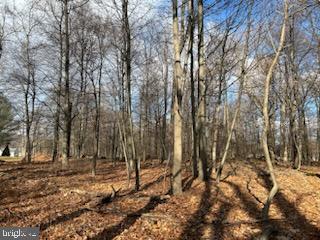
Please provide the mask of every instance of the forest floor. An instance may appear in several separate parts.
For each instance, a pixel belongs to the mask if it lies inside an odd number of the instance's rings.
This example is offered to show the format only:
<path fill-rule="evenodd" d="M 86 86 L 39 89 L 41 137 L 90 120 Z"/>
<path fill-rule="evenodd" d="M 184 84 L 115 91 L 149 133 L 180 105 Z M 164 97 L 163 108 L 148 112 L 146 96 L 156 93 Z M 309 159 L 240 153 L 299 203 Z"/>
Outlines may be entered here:
<path fill-rule="evenodd" d="M 152 164 L 142 164 L 141 177 L 141 192 L 131 192 L 134 181 L 128 189 L 125 167 L 123 163 L 114 166 L 105 160 L 98 161 L 97 175 L 94 179 L 90 173 L 90 162 L 86 160 L 71 161 L 70 169 L 62 170 L 57 166 L 47 163 L 40 162 L 27 165 L 15 162 L 0 162 L 0 180 L 1 184 L 0 201 L 0 226 L 40 226 L 42 239 L 164 239 L 253 239 L 260 234 L 265 224 L 260 218 L 262 208 L 270 186 L 270 182 L 264 163 L 260 161 L 236 161 L 227 165 L 223 173 L 223 180 L 217 186 L 213 174 L 210 181 L 206 184 L 191 178 L 189 172 L 184 172 L 183 177 L 184 194 L 177 196 L 168 196 L 169 178 L 166 174 L 166 164 L 160 165 L 157 160 Z M 270 225 L 275 229 L 272 239 L 320 239 L 320 188 L 319 167 L 304 167 L 301 172 L 284 167 L 276 166 L 276 173 L 281 188 L 274 200 L 270 210 Z M 92 205 L 93 192 L 107 194 L 112 192 L 112 187 L 120 191 L 112 201 L 104 204 Z"/>

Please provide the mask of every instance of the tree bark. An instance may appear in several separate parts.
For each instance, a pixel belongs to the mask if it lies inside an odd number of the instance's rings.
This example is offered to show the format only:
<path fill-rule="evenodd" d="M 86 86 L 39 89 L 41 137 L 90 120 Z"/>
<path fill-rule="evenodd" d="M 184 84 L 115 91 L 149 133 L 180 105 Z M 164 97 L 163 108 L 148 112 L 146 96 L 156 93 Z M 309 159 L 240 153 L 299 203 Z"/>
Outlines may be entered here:
<path fill-rule="evenodd" d="M 280 125 L 281 143 L 280 141 L 281 147 L 280 154 L 282 162 L 287 162 L 288 160 L 288 150 L 287 131 L 287 121 L 286 116 L 287 112 L 286 110 L 286 106 L 285 102 L 283 102 L 281 103 L 280 116 Z"/>
<path fill-rule="evenodd" d="M 308 130 L 306 122 L 305 110 L 303 106 L 302 108 L 301 115 L 301 128 L 300 133 L 301 131 L 302 144 L 302 148 L 303 157 L 302 155 L 303 163 L 305 164 L 309 164 L 310 162 L 309 147 L 309 143 Z"/>
<path fill-rule="evenodd" d="M 182 95 L 183 97 L 182 88 L 182 72 L 180 50 L 179 28 L 178 15 L 178 0 L 172 0 L 173 20 L 173 36 L 174 58 L 174 91 L 173 98 L 174 96 L 173 105 L 173 119 L 174 123 L 173 125 L 174 131 L 173 142 L 174 140 L 173 149 L 173 153 L 172 174 L 171 185 L 172 193 L 175 195 L 182 193 L 182 131 L 182 115 L 181 117 L 182 109 Z"/>
<path fill-rule="evenodd" d="M 52 162 L 56 162 L 58 159 L 58 151 L 60 136 L 59 132 L 60 126 L 61 105 L 61 99 L 62 81 L 63 61 L 63 38 L 62 25 L 62 21 L 63 15 L 61 15 L 61 20 L 59 24 L 59 49 L 60 53 L 59 66 L 59 71 L 58 88 L 56 94 L 56 110 L 55 117 L 54 136 L 53 143 L 52 158 Z"/>
<path fill-rule="evenodd" d="M 198 121 L 198 132 L 197 134 L 199 142 L 198 141 L 199 147 L 199 167 L 198 165 L 199 173 L 199 177 L 202 181 L 206 181 L 208 179 L 207 162 L 207 154 L 206 149 L 207 151 L 206 130 L 206 76 L 205 63 L 204 34 L 203 27 L 204 29 L 203 18 L 203 0 L 198 0 L 198 62 L 199 66 L 198 77 L 199 85 L 198 83 L 199 89 L 199 103 L 197 119 Z"/>
<path fill-rule="evenodd" d="M 126 142 L 126 138 L 125 134 L 123 130 L 125 128 L 122 128 L 123 124 L 120 124 L 119 119 L 119 117 L 118 116 L 117 122 L 119 134 L 120 142 L 123 152 L 123 153 L 125 160 L 126 164 L 127 176 L 128 186 L 130 186 L 131 174 L 130 165 L 129 160 L 127 154 Z"/>
<path fill-rule="evenodd" d="M 168 103 L 167 99 L 168 95 L 168 55 L 167 51 L 168 45 L 167 40 L 165 40 L 165 43 L 163 55 L 163 62 L 164 60 L 163 67 L 164 87 L 164 112 L 162 118 L 162 131 L 161 135 L 162 139 L 162 147 L 161 162 L 162 164 L 167 157 L 167 141 L 166 137 L 167 127 L 167 119 Z"/>
<path fill-rule="evenodd" d="M 123 63 L 124 65 L 123 74 L 125 78 L 127 94 L 126 93 L 127 107 L 127 122 L 129 131 L 128 140 L 128 147 L 130 150 L 130 160 L 133 161 L 135 173 L 135 190 L 138 191 L 140 186 L 139 172 L 138 161 L 136 154 L 136 150 L 135 145 L 133 133 L 132 105 L 131 90 L 131 34 L 128 13 L 128 0 L 122 0 L 122 29 L 124 45 L 123 48 Z"/>
<path fill-rule="evenodd" d="M 275 101 L 273 98 L 272 104 L 272 105 L 269 110 L 269 126 L 268 139 L 268 143 L 271 160 L 274 163 L 276 159 L 275 148 L 275 122 L 276 118 L 275 114 L 275 107 L 276 103 L 274 102 L 273 101 Z M 271 81 L 272 83 L 272 80 Z"/>
<path fill-rule="evenodd" d="M 192 174 L 195 179 L 198 175 L 198 163 L 197 165 L 198 157 L 198 146 L 197 141 L 198 137 L 196 125 L 196 99 L 195 95 L 196 91 L 195 92 L 194 71 L 194 55 L 193 51 L 194 33 L 194 2 L 193 0 L 189 0 L 188 2 L 189 14 L 189 20 L 190 28 L 189 26 L 190 46 L 189 52 L 190 58 L 190 73 L 191 95 L 191 104 L 192 126 L 192 142 L 193 146 L 192 147 L 193 151 L 192 156 Z"/>

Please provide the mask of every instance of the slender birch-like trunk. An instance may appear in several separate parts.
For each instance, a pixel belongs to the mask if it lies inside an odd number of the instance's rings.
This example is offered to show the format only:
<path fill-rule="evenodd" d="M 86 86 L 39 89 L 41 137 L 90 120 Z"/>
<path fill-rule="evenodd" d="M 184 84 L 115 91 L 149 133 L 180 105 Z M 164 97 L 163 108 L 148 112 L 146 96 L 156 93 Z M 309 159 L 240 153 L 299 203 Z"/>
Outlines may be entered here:
<path fill-rule="evenodd" d="M 269 120 L 269 106 L 268 108 L 269 100 L 269 96 L 272 77 L 274 69 L 276 66 L 285 41 L 286 28 L 286 24 L 288 19 L 288 4 L 287 0 L 284 0 L 284 17 L 281 32 L 279 45 L 276 51 L 275 56 L 270 66 L 265 80 L 263 100 L 263 112 L 264 126 L 261 140 L 268 169 L 272 182 L 273 186 L 269 193 L 267 200 L 262 211 L 262 219 L 268 219 L 269 209 L 273 198 L 278 190 L 278 185 L 274 171 L 273 166 L 270 155 L 268 143 Z"/>

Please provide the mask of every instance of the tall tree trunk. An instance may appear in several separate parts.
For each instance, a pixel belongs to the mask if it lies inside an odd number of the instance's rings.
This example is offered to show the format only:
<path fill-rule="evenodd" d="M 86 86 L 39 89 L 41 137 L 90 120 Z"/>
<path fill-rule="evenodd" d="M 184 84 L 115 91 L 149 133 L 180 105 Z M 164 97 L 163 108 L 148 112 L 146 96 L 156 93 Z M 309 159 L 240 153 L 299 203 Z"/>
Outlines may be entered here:
<path fill-rule="evenodd" d="M 219 95 L 218 97 L 218 102 L 216 107 L 215 108 L 214 112 L 213 127 L 212 146 L 212 150 L 211 154 L 212 160 L 212 169 L 215 170 L 217 166 L 218 152 L 218 139 L 219 131 L 220 119 L 219 117 L 221 109 L 221 104 L 219 100 Z"/>
<path fill-rule="evenodd" d="M 173 98 L 174 96 L 173 105 L 173 119 L 174 123 L 173 125 L 174 129 L 173 144 L 173 155 L 171 187 L 174 195 L 180 194 L 182 191 L 182 129 L 182 95 L 183 97 L 182 88 L 182 69 L 181 64 L 179 31 L 178 14 L 178 0 L 172 0 L 173 20 L 173 36 L 174 58 L 174 88 Z"/>
<path fill-rule="evenodd" d="M 281 159 L 283 162 L 287 162 L 288 160 L 288 150 L 287 131 L 287 124 L 286 114 L 287 116 L 286 105 L 284 101 L 281 103 L 280 116 L 280 134 L 281 136 L 280 147 L 281 145 L 280 154 Z"/>
<path fill-rule="evenodd" d="M 86 136 L 88 116 L 87 85 L 87 78 L 85 62 L 86 60 L 86 46 L 83 44 L 81 44 L 80 57 L 80 61 L 79 65 L 80 69 L 80 91 L 79 96 L 80 102 L 78 120 L 80 125 L 76 128 L 78 132 L 77 141 L 77 157 L 78 159 L 82 157 L 84 152 L 84 147 Z"/>
<path fill-rule="evenodd" d="M 197 134 L 199 142 L 198 141 L 199 147 L 199 178 L 204 181 L 208 180 L 207 161 L 207 156 L 206 149 L 207 151 L 206 130 L 206 73 L 205 64 L 204 33 L 203 26 L 204 28 L 203 19 L 203 0 L 198 0 L 198 59 L 199 69 L 198 73 L 199 89 L 199 103 L 197 119 L 198 121 L 198 134 Z"/>
<path fill-rule="evenodd" d="M 278 190 L 278 185 L 274 171 L 272 162 L 270 156 L 269 148 L 268 144 L 269 120 L 269 111 L 268 107 L 269 101 L 269 95 L 271 82 L 274 69 L 277 63 L 284 44 L 285 38 L 286 28 L 286 24 L 288 17 L 288 4 L 287 0 L 284 0 L 284 16 L 279 45 L 276 51 L 275 56 L 271 64 L 266 77 L 265 82 L 263 100 L 263 113 L 264 125 L 262 137 L 262 144 L 266 161 L 271 179 L 273 184 L 273 186 L 269 193 L 268 197 L 263 209 L 262 214 L 262 219 L 268 219 L 269 209 L 273 198 Z"/>
<path fill-rule="evenodd" d="M 228 82 L 224 81 L 224 85 L 223 87 L 225 91 L 224 93 L 223 100 L 223 135 L 221 143 L 226 144 L 227 138 L 229 134 L 229 114 L 228 97 L 228 88 L 227 83 Z"/>
<path fill-rule="evenodd" d="M 276 159 L 275 148 L 275 116 L 275 104 L 276 103 L 272 102 L 272 106 L 269 108 L 271 108 L 269 111 L 269 122 L 270 120 L 269 126 L 268 139 L 268 143 L 271 160 L 274 163 Z"/>
<path fill-rule="evenodd" d="M 3 24 L 0 23 L 0 58 L 1 60 L 3 49 L 4 35 L 4 28 Z"/>
<path fill-rule="evenodd" d="M 303 110 L 301 105 L 300 104 L 297 108 L 298 120 L 297 118 L 298 123 L 296 126 L 296 133 L 295 144 L 297 151 L 297 155 L 295 159 L 294 160 L 294 169 L 300 170 L 303 158 L 303 154 L 302 150 L 303 150 L 302 146 L 303 146 L 302 140 L 303 136 Z"/>
<path fill-rule="evenodd" d="M 301 135 L 302 141 L 302 152 L 303 156 L 302 157 L 304 164 L 308 164 L 310 163 L 309 148 L 309 142 L 308 131 L 306 121 L 305 111 L 304 107 L 302 107 L 301 124 L 301 130 L 300 130 L 302 137 Z"/>
<path fill-rule="evenodd" d="M 32 61 L 30 57 L 30 37 L 27 33 L 26 40 L 26 47 L 27 69 L 27 73 L 26 86 L 24 94 L 25 114 L 26 136 L 26 149 L 25 160 L 27 163 L 31 163 L 32 157 L 33 146 L 33 142 L 31 139 L 31 129 L 33 122 L 34 118 L 35 104 L 35 99 L 36 95 L 35 90 L 36 88 L 35 83 L 35 79 L 33 65 L 31 62 Z M 29 106 L 29 99 L 31 95 L 31 106 Z"/>
<path fill-rule="evenodd" d="M 124 126 L 122 129 L 121 125 L 123 126 L 123 124 L 121 124 L 120 125 L 119 118 L 118 116 L 117 122 L 119 134 L 120 142 L 122 149 L 126 164 L 127 176 L 128 186 L 130 186 L 131 173 L 129 161 L 127 154 L 126 141 L 126 137 L 124 131 L 123 132 Z"/>
<path fill-rule="evenodd" d="M 193 143 L 192 150 L 193 150 L 192 157 L 192 174 L 195 179 L 198 175 L 198 163 L 197 165 L 198 157 L 198 147 L 197 140 L 198 138 L 196 124 L 196 99 L 195 95 L 196 91 L 195 89 L 194 72 L 194 55 L 193 51 L 194 33 L 194 28 L 195 24 L 194 17 L 194 2 L 193 0 L 189 0 L 188 2 L 189 18 L 189 25 L 190 47 L 189 51 L 190 59 L 190 72 L 191 94 L 191 104 L 192 126 L 192 145 Z"/>
<path fill-rule="evenodd" d="M 100 128 L 99 124 L 100 120 L 100 114 L 99 109 L 98 98 L 96 90 L 94 90 L 95 106 L 95 113 L 94 120 L 95 118 L 94 125 L 94 134 L 95 138 L 94 145 L 94 155 L 92 159 L 92 165 L 91 170 L 92 176 L 95 176 L 96 174 L 96 166 L 98 157 L 99 149 L 99 144 Z"/>
<path fill-rule="evenodd" d="M 96 174 L 96 169 L 97 159 L 99 158 L 100 140 L 100 119 L 101 99 L 101 81 L 102 77 L 103 61 L 103 50 L 102 41 L 103 40 L 98 37 L 99 45 L 99 54 L 100 58 L 98 74 L 98 88 L 96 88 L 96 87 L 93 76 L 92 76 L 91 80 L 93 87 L 95 103 L 95 122 L 94 124 L 95 140 L 94 156 L 92 160 L 92 175 L 95 176 Z"/>
<path fill-rule="evenodd" d="M 64 42 L 65 40 L 64 72 L 63 70 L 64 76 L 63 75 L 64 81 L 64 132 L 64 136 L 62 148 L 62 167 L 64 168 L 68 168 L 69 164 L 70 150 L 71 136 L 72 118 L 72 106 L 70 98 L 70 93 L 69 72 L 70 62 L 69 58 L 70 50 L 69 27 L 69 3 L 68 5 L 69 0 L 64 0 L 64 17 L 65 37 Z"/>
<path fill-rule="evenodd" d="M 317 158 L 319 162 L 320 160 L 320 102 L 318 99 L 317 109 L 318 107 L 317 116 L 317 150 L 318 154 Z"/>
<path fill-rule="evenodd" d="M 168 45 L 167 40 L 165 40 L 165 43 L 163 55 L 163 62 L 164 60 L 163 67 L 164 89 L 164 112 L 162 118 L 162 131 L 161 135 L 162 139 L 162 146 L 161 163 L 168 157 L 167 154 L 168 150 L 167 149 L 166 135 L 167 129 L 167 113 L 168 103 L 167 99 L 168 95 L 168 55 L 167 51 Z"/>
<path fill-rule="evenodd" d="M 222 106 L 223 86 L 225 86 L 225 76 L 226 72 L 224 64 L 225 64 L 225 61 L 226 47 L 230 30 L 229 25 L 225 31 L 224 36 L 222 42 L 222 54 L 219 69 L 219 85 L 218 90 L 217 105 L 215 108 L 213 124 L 213 133 L 212 154 L 212 168 L 215 169 L 217 165 L 217 161 L 219 156 L 218 145 L 219 131 L 221 127 L 221 121 L 220 117 L 222 108 Z"/>
<path fill-rule="evenodd" d="M 63 41 L 62 22 L 62 18 L 63 16 L 61 14 L 61 21 L 59 25 L 59 49 L 60 53 L 59 58 L 60 56 L 59 63 L 59 71 L 58 88 L 56 94 L 56 110 L 55 117 L 54 136 L 53 143 L 52 158 L 52 162 L 56 162 L 58 158 L 58 151 L 60 136 L 59 132 L 60 128 L 61 101 L 62 81 L 63 61 Z"/>
<path fill-rule="evenodd" d="M 31 149 L 31 138 L 30 134 L 31 126 L 30 116 L 29 103 L 29 98 L 30 80 L 30 67 L 28 62 L 28 69 L 27 84 L 26 89 L 24 95 L 25 113 L 25 119 L 26 135 L 25 156 L 25 160 L 27 163 L 31 163 L 32 154 Z M 29 56 L 28 52 L 29 44 L 27 44 L 27 57 L 29 63 Z"/>
<path fill-rule="evenodd" d="M 299 89 L 300 81 L 297 67 L 296 58 L 296 53 L 295 24 L 295 16 L 293 13 L 290 17 L 290 22 L 288 32 L 288 42 L 286 61 L 288 65 L 286 71 L 290 78 L 289 82 L 290 92 L 290 114 L 291 152 L 292 154 L 291 159 L 293 160 L 292 164 L 294 169 L 300 169 L 302 160 L 302 140 L 301 129 L 302 103 Z"/>
<path fill-rule="evenodd" d="M 291 106 L 289 111 L 289 131 L 290 135 L 289 142 L 290 151 L 289 152 L 291 163 L 293 163 L 296 158 L 297 154 L 296 141 L 297 143 L 296 136 L 296 127 L 295 114 L 292 112 L 294 111 L 291 102 L 290 104 Z"/>
<path fill-rule="evenodd" d="M 26 150 L 25 156 L 25 160 L 27 163 L 31 163 L 32 155 L 31 137 L 31 126 L 30 117 L 28 100 L 29 90 L 29 86 L 27 86 L 27 91 L 25 94 L 25 115 L 26 122 L 25 120 L 26 130 L 26 143 L 25 152 Z"/>
<path fill-rule="evenodd" d="M 133 133 L 132 105 L 131 90 L 131 34 L 128 13 L 128 0 L 122 0 L 122 21 L 124 46 L 123 48 L 124 54 L 123 58 L 124 68 L 124 75 L 126 84 L 127 96 L 126 94 L 127 106 L 127 120 L 129 131 L 128 142 L 128 146 L 130 150 L 131 154 L 130 158 L 134 165 L 135 173 L 135 190 L 137 191 L 139 190 L 140 182 L 139 175 L 138 160 L 136 156 L 136 151 Z"/>
<path fill-rule="evenodd" d="M 52 156 L 52 162 L 56 162 L 58 158 L 58 151 L 59 141 L 60 133 L 59 135 L 60 117 L 60 103 L 59 105 L 60 100 L 60 96 L 56 98 L 58 102 L 56 108 L 54 128 L 54 134 Z"/>

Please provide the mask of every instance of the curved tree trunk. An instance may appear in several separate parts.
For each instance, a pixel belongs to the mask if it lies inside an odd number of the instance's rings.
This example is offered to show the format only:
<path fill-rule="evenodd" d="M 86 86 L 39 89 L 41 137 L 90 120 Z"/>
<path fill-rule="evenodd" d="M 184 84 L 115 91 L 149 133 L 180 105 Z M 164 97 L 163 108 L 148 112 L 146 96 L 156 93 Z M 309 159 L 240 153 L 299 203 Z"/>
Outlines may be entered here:
<path fill-rule="evenodd" d="M 266 77 L 264 89 L 263 104 L 263 112 L 264 126 L 262 136 L 262 145 L 267 165 L 269 172 L 273 185 L 272 189 L 270 191 L 262 212 L 262 219 L 268 219 L 268 215 L 271 202 L 278 190 L 278 186 L 271 159 L 268 144 L 269 120 L 269 107 L 268 109 L 269 99 L 270 88 L 273 72 L 275 67 L 277 63 L 285 41 L 286 28 L 286 24 L 288 17 L 288 4 L 287 0 L 284 0 L 284 18 L 281 33 L 279 45 L 274 58 L 271 64 Z"/>

